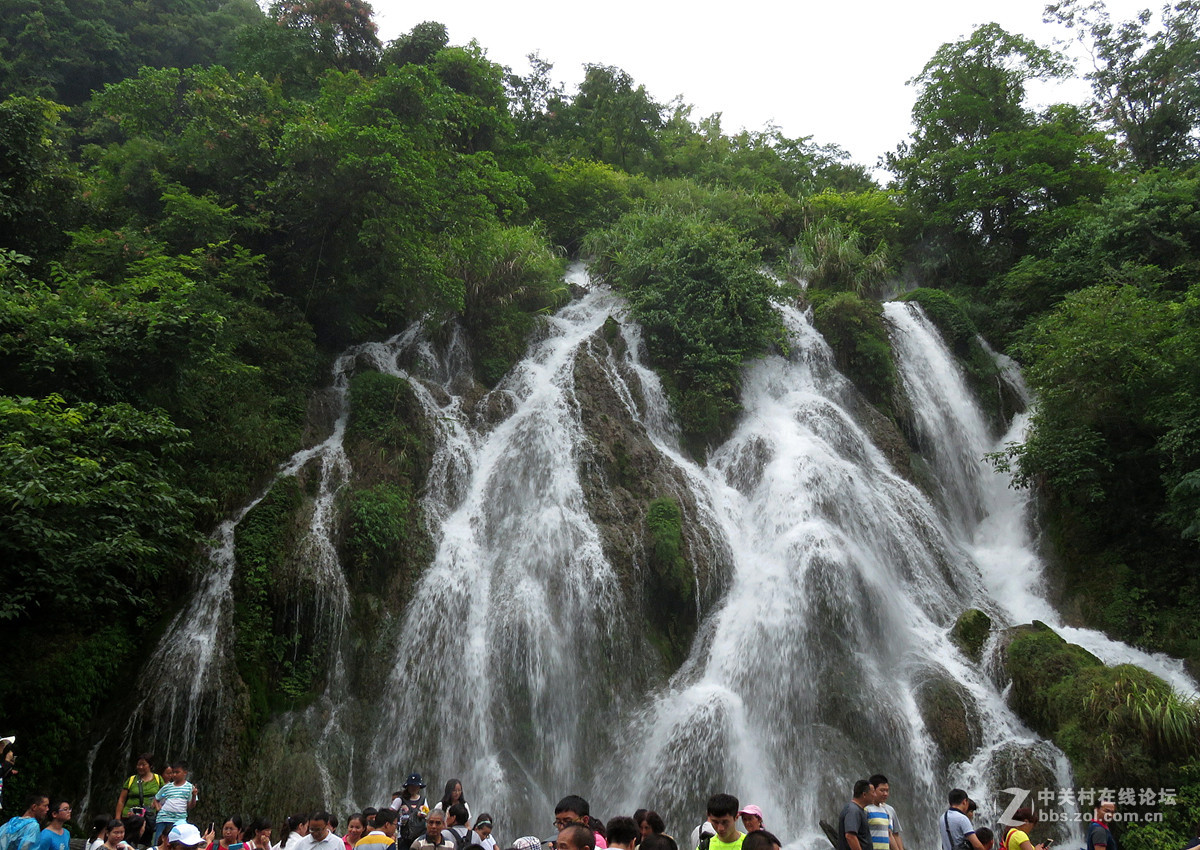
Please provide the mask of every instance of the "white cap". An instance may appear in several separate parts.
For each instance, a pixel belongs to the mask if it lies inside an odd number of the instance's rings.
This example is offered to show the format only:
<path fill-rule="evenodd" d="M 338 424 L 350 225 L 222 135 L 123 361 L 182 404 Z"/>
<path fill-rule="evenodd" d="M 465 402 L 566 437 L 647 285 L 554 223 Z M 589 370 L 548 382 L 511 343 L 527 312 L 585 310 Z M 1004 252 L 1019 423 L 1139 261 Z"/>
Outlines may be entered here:
<path fill-rule="evenodd" d="M 204 841 L 197 827 L 187 822 L 183 822 L 175 825 L 170 831 L 168 838 L 169 843 L 178 843 L 190 847 L 196 847 L 202 844 Z"/>

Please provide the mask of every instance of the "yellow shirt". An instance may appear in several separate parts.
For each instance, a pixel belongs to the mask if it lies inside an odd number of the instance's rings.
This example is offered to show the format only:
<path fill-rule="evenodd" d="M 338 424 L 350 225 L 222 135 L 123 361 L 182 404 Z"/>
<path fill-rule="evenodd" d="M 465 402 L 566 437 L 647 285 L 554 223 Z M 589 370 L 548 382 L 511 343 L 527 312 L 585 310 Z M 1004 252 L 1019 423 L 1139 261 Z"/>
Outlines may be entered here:
<path fill-rule="evenodd" d="M 1023 843 L 1029 841 L 1028 835 L 1024 832 L 1016 828 L 1011 828 L 1007 836 L 1004 850 L 1021 850 Z"/>

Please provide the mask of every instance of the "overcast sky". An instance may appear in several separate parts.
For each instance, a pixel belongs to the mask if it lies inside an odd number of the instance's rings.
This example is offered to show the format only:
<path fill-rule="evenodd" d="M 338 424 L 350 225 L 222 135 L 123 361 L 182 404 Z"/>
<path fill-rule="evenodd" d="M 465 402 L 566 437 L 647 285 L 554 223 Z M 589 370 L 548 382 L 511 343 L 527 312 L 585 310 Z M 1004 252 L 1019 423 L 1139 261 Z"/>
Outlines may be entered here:
<path fill-rule="evenodd" d="M 771 121 L 790 137 L 811 135 L 817 143 L 835 142 L 849 151 L 854 160 L 873 168 L 878 158 L 908 135 L 914 92 L 905 82 L 916 76 L 941 44 L 968 35 L 975 25 L 992 21 L 1047 44 L 1070 35 L 1064 28 L 1042 22 L 1043 1 L 921 0 L 907 3 L 878 0 L 800 0 L 796 2 L 749 0 L 718 5 L 667 3 L 662 0 L 612 0 L 588 3 L 536 0 L 373 0 L 381 37 L 385 42 L 430 19 L 446 24 L 452 45 L 477 40 L 493 61 L 527 74 L 526 55 L 535 51 L 554 65 L 553 76 L 572 92 L 581 80 L 585 62 L 624 68 L 659 103 L 679 95 L 695 106 L 693 120 L 720 111 L 725 132 L 761 129 Z M 1116 0 L 1108 4 L 1114 18 L 1124 19 L 1146 3 Z M 1054 99 L 1082 101 L 1088 88 L 1081 83 Z"/>

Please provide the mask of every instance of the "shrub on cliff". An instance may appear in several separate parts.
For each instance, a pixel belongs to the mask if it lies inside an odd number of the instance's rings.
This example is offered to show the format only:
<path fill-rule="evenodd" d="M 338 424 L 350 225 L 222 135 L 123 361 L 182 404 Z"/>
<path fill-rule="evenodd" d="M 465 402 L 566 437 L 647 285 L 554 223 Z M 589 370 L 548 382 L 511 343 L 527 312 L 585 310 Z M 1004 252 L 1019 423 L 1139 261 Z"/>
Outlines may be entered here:
<path fill-rule="evenodd" d="M 814 323 L 833 350 L 837 366 L 873 404 L 888 408 L 897 377 L 880 304 L 874 301 L 869 301 L 852 292 L 842 292 L 819 302 L 814 311 Z"/>
<path fill-rule="evenodd" d="M 642 210 L 624 215 L 614 226 L 589 238 L 587 250 L 595 256 L 594 270 L 615 283 L 628 297 L 635 317 L 644 326 L 649 354 L 664 376 L 686 440 L 695 450 L 720 437 L 739 408 L 740 370 L 746 359 L 764 353 L 771 344 L 782 344 L 785 330 L 771 303 L 782 296 L 780 287 L 761 270 L 761 252 L 736 232 L 697 213 L 680 213 L 673 210 Z"/>

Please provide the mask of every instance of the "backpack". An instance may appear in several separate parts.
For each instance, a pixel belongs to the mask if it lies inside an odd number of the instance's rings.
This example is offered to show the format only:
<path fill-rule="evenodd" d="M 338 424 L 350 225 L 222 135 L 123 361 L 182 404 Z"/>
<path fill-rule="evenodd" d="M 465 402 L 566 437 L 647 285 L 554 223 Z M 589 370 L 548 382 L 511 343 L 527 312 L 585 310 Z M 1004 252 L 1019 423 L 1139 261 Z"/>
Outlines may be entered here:
<path fill-rule="evenodd" d="M 455 837 L 455 850 L 468 850 L 471 846 L 472 842 L 471 838 L 472 830 L 468 827 L 460 837 L 453 827 L 450 831 Z"/>
<path fill-rule="evenodd" d="M 416 809 L 400 827 L 398 846 L 405 848 L 409 848 L 415 840 L 426 834 L 427 830 L 424 816 Z"/>

